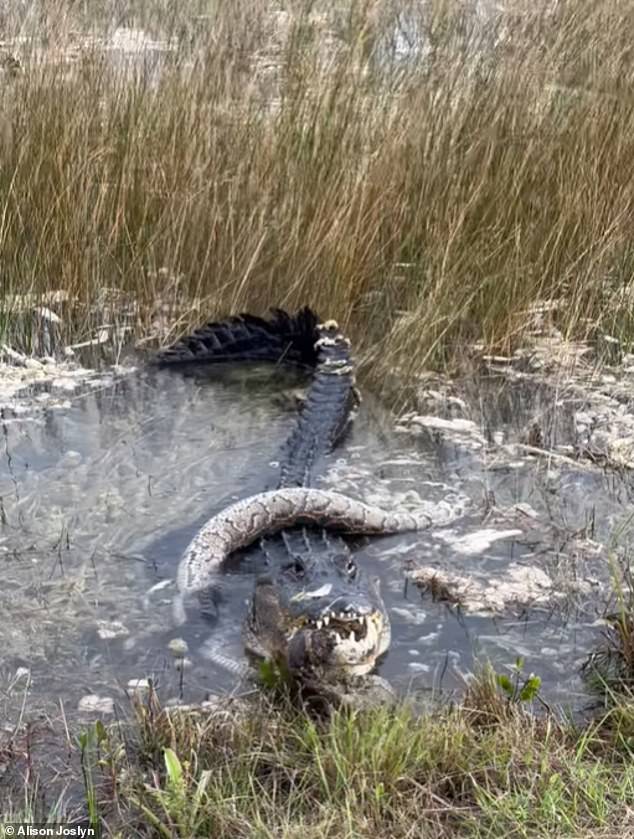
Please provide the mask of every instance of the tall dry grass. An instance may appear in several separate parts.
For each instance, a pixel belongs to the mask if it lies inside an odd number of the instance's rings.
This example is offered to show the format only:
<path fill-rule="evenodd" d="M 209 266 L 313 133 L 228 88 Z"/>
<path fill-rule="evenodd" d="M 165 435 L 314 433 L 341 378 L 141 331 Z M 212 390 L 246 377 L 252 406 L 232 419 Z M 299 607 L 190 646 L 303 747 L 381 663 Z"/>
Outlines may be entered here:
<path fill-rule="evenodd" d="M 559 300 L 554 322 L 567 335 L 585 335 L 599 327 L 630 341 L 634 231 L 634 10 L 623 0 L 566 0 L 525 4 L 510 0 L 503 11 L 478 12 L 459 0 L 340 0 L 273 2 L 258 0 L 78 4 L 48 1 L 17 6 L 0 21 L 5 44 L 22 59 L 23 72 L 3 79 L 0 142 L 0 274 L 6 311 L 20 295 L 64 289 L 79 308 L 66 322 L 74 334 L 84 333 L 98 316 L 92 304 L 107 287 L 136 300 L 135 329 L 140 336 L 162 323 L 164 340 L 206 318 L 236 310 L 308 304 L 342 321 L 377 377 L 396 365 L 411 374 L 425 365 L 458 358 L 473 340 L 504 350 L 521 341 L 531 303 L 545 298 Z M 175 46 L 172 52 L 130 61 L 103 47 L 116 26 L 137 26 Z"/>

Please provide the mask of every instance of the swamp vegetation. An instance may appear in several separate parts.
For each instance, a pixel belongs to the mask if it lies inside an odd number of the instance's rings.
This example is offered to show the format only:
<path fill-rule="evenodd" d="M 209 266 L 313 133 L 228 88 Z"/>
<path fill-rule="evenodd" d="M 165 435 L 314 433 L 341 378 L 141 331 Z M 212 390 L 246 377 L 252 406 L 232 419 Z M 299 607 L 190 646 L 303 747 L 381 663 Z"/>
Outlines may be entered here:
<path fill-rule="evenodd" d="M 4 356 L 57 353 L 67 346 L 97 343 L 109 362 L 172 340 L 205 319 L 238 311 L 310 305 L 324 316 L 337 318 L 353 341 L 365 380 L 405 404 L 426 369 L 465 371 L 487 358 L 512 358 L 539 333 L 588 350 L 596 368 L 631 354 L 634 344 L 634 60 L 634 9 L 624 0 L 480 3 L 401 0 L 167 0 L 71 2 L 67 0 L 14 0 L 0 9 L 0 342 Z M 620 574 L 603 644 L 589 672 L 597 702 L 572 718 L 540 697 L 538 681 L 517 667 L 512 677 L 483 666 L 455 706 L 436 702 L 318 716 L 301 710 L 272 678 L 265 693 L 190 712 L 165 708 L 151 684 L 117 718 L 76 729 L 64 715 L 33 716 L 25 687 L 23 714 L 6 719 L 0 738 L 0 809 L 4 821 L 86 818 L 110 836 L 327 837 L 634 837 L 634 625 L 630 576 Z"/>
<path fill-rule="evenodd" d="M 1 246 L 4 330 L 11 332 L 10 305 L 20 306 L 26 294 L 73 309 L 62 322 L 76 340 L 106 312 L 132 326 L 137 337 L 170 338 L 208 317 L 237 311 L 308 305 L 340 321 L 377 380 L 397 367 L 412 375 L 431 363 L 460 358 L 473 341 L 504 351 L 519 345 L 531 305 L 549 300 L 556 326 L 565 336 L 592 337 L 601 331 L 628 340 L 632 260 L 631 225 L 634 190 L 631 36 L 634 20 L 627 2 L 570 2 L 492 5 L 448 2 L 217 2 L 69 3 L 7 3 L 1 23 L 6 48 L 2 89 Z"/>

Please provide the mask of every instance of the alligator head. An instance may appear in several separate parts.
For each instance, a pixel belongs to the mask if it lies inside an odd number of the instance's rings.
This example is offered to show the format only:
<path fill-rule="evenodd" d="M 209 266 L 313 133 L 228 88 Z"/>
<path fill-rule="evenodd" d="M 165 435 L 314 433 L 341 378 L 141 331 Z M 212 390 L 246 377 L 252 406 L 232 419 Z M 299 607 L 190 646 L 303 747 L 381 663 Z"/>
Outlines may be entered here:
<path fill-rule="evenodd" d="M 290 555 L 272 574 L 260 577 L 256 582 L 253 598 L 244 626 L 246 650 L 256 656 L 280 661 L 296 678 L 323 676 L 329 679 L 366 674 L 373 670 L 379 657 L 389 648 L 391 626 L 378 589 L 378 584 L 361 572 L 350 553 L 344 552 Z"/>

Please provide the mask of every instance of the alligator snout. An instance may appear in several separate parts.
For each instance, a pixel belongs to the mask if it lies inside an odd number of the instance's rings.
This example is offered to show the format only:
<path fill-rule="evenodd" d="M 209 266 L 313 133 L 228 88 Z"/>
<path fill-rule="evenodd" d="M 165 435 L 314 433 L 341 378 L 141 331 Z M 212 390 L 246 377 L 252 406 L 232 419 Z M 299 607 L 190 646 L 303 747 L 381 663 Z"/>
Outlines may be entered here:
<path fill-rule="evenodd" d="M 359 675 L 372 672 L 379 658 L 389 645 L 389 623 L 385 614 L 376 609 L 366 608 L 361 611 L 349 607 L 344 610 L 331 610 L 318 617 L 307 617 L 288 642 L 287 659 L 289 669 L 295 672 L 315 671 L 339 675 Z"/>
<path fill-rule="evenodd" d="M 333 678 L 367 674 L 374 669 L 380 656 L 387 650 L 390 640 L 389 619 L 375 582 L 358 571 L 351 581 L 337 570 L 340 564 L 332 561 L 321 569 L 323 576 L 314 581 L 320 585 L 308 587 L 288 577 L 274 578 L 262 575 L 257 581 L 252 606 L 246 627 L 245 640 L 253 653 L 265 646 L 265 655 L 284 661 L 290 671 L 299 676 L 318 673 Z"/>

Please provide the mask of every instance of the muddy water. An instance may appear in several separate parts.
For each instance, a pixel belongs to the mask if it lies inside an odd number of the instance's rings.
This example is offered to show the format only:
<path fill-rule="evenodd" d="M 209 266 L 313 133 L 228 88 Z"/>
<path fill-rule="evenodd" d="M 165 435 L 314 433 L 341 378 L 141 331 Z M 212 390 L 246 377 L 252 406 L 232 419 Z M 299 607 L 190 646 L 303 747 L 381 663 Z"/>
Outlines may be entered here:
<path fill-rule="evenodd" d="M 78 387 L 60 403 L 47 393 L 28 392 L 3 409 L 0 424 L 0 558 L 2 568 L 0 639 L 6 704 L 17 709 L 28 683 L 31 706 L 46 707 L 62 698 L 68 714 L 75 714 L 83 697 L 120 701 L 130 679 L 155 678 L 165 700 L 182 695 L 187 702 L 234 689 L 240 680 L 233 668 L 243 663 L 239 626 L 253 582 L 252 574 L 237 565 L 228 576 L 216 619 L 195 615 L 179 630 L 172 625 L 173 576 L 182 550 L 204 520 L 235 498 L 263 489 L 275 479 L 275 458 L 296 414 L 296 391 L 307 383 L 300 373 L 248 365 L 181 372 L 139 371 Z M 627 516 L 630 494 L 628 481 L 566 462 L 554 465 L 519 457 L 506 446 L 541 402 L 558 417 L 557 433 L 570 436 L 570 406 L 557 407 L 549 394 L 483 380 L 472 413 L 477 416 L 481 437 L 450 438 L 436 430 L 398 426 L 382 404 L 367 395 L 350 437 L 324 466 L 325 484 L 384 506 L 415 505 L 417 498 L 467 505 L 466 513 L 447 526 L 426 532 L 365 541 L 355 546 L 359 560 L 380 580 L 393 625 L 392 647 L 379 671 L 400 690 L 458 691 L 476 659 L 489 658 L 499 671 L 524 656 L 526 669 L 542 676 L 544 697 L 580 707 L 588 700 L 579 668 L 604 629 L 596 623 L 605 606 L 606 561 L 597 548 Z M 512 565 L 537 566 L 562 577 L 590 580 L 573 595 L 551 602 L 513 604 L 501 615 L 474 614 L 433 598 L 407 579 L 412 567 L 431 564 L 485 580 L 501 579 Z M 176 637 L 187 641 L 189 662 L 181 677 L 167 645 Z M 531 506 L 528 528 L 507 515 L 519 502 Z M 579 542 L 580 531 L 587 537 L 591 520 L 593 541 Z M 438 412 L 451 419 L 450 403 Z"/>

